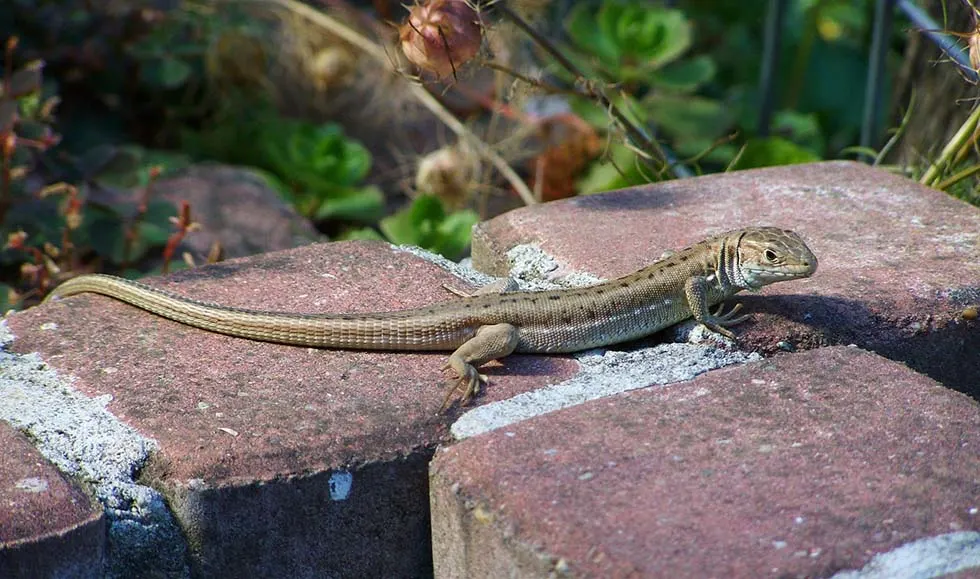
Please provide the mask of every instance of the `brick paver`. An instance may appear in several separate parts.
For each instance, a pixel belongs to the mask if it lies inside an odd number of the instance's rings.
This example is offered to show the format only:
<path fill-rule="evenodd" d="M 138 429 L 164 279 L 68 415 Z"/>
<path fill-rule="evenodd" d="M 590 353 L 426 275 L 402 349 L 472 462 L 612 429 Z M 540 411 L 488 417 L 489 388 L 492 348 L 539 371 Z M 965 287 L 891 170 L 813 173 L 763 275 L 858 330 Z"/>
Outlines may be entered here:
<path fill-rule="evenodd" d="M 427 576 L 435 566 L 438 577 L 582 575 L 601 576 L 822 576 L 866 565 L 873 555 L 939 536 L 966 542 L 980 526 L 980 414 L 977 404 L 949 387 L 979 395 L 980 323 L 960 316 L 966 306 L 980 302 L 980 211 L 935 191 L 861 164 L 842 162 L 767 169 L 670 182 L 513 211 L 476 228 L 473 261 L 493 273 L 501 273 L 511 247 L 532 242 L 557 259 L 559 274 L 578 270 L 612 278 L 713 233 L 757 223 L 799 230 L 821 260 L 816 276 L 740 297 L 752 319 L 739 328 L 739 347 L 769 354 L 800 349 L 759 363 L 707 373 L 692 381 L 594 401 L 452 444 L 447 429 L 459 412 L 436 417 L 450 374 L 439 372 L 446 354 L 328 351 L 267 344 L 214 335 L 161 319 L 100 296 L 81 296 L 9 317 L 14 352 L 37 352 L 87 397 L 108 396 L 108 410 L 159 446 L 137 478 L 163 493 L 188 542 L 194 573 L 203 576 Z M 468 287 L 434 264 L 382 244 L 359 242 L 310 246 L 188 271 L 148 282 L 192 297 L 234 306 L 298 312 L 390 311 L 454 298 L 441 286 Z M 486 368 L 493 382 L 477 401 L 488 405 L 574 376 L 578 365 L 564 357 L 514 356 Z M 15 446 L 0 441 L 0 483 L 32 463 L 23 438 Z M 50 548 L 48 532 L 21 525 L 16 533 L 39 557 Z M 30 504 L 15 512 L 44 515 L 52 504 Z M 824 346 L 853 343 L 924 372 L 855 348 Z M 0 543 L 0 577 L 4 555 L 16 552 Z M 112 537 L 95 551 L 112 553 Z"/>
<path fill-rule="evenodd" d="M 434 445 L 446 439 L 451 416 L 435 415 L 451 380 L 440 370 L 446 354 L 377 353 L 318 350 L 254 342 L 211 334 L 152 316 L 104 297 L 85 295 L 14 315 L 7 323 L 17 338 L 11 349 L 21 352 L 38 351 L 55 369 L 79 379 L 73 385 L 88 396 L 112 395 L 107 409 L 161 446 L 139 476 L 166 496 L 187 537 L 199 572 L 227 576 L 323 576 L 416 576 L 431 567 L 426 469 Z M 310 246 L 180 273 L 152 283 L 192 297 L 243 307 L 306 312 L 390 310 L 455 298 L 441 284 L 467 289 L 463 282 L 429 262 L 379 243 L 354 242 Z M 480 401 L 499 399 L 562 379 L 575 371 L 576 364 L 568 359 L 516 356 L 486 369 L 494 382 Z"/>
<path fill-rule="evenodd" d="M 710 372 L 690 382 L 640 390 L 553 413 L 464 441 L 437 453 L 430 468 L 436 577 L 548 577 L 555 576 L 622 577 L 827 577 L 840 570 L 862 568 L 873 556 L 916 540 L 950 533 L 980 530 L 980 405 L 903 366 L 857 348 L 832 347 Z M 975 570 L 980 572 L 980 537 L 974 540 Z"/>
<path fill-rule="evenodd" d="M 980 211 L 966 203 L 902 177 L 854 162 L 830 162 L 729 173 L 667 182 L 516 210 L 479 225 L 474 231 L 473 260 L 480 269 L 501 273 L 509 250 L 520 243 L 535 243 L 558 260 L 557 275 L 569 270 L 584 270 L 606 278 L 627 273 L 659 257 L 664 250 L 681 248 L 711 234 L 749 225 L 776 225 L 801 232 L 819 259 L 819 270 L 812 279 L 766 287 L 761 296 L 739 295 L 753 319 L 739 328 L 742 347 L 770 353 L 784 347 L 809 348 L 832 344 L 855 344 L 907 364 L 958 390 L 980 397 L 975 361 L 980 361 L 980 322 L 962 319 L 964 307 L 980 303 Z"/>
<path fill-rule="evenodd" d="M 101 507 L 74 482 L 68 479 L 43 457 L 24 436 L 0 420 L 0 577 L 11 579 L 44 577 L 96 578 L 102 576 L 102 565 L 105 552 L 105 523 Z"/>

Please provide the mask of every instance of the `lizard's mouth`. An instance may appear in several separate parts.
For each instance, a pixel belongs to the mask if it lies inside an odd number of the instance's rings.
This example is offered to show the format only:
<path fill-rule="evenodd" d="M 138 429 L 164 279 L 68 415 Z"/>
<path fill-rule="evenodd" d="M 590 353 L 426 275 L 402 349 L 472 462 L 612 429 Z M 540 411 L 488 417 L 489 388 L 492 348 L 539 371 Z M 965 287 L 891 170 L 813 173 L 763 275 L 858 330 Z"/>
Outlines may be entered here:
<path fill-rule="evenodd" d="M 759 289 L 767 285 L 778 282 L 809 277 L 817 270 L 815 261 L 811 264 L 803 264 L 795 266 L 784 266 L 777 269 L 773 269 L 762 267 L 742 267 L 742 273 L 743 277 L 750 289 Z"/>

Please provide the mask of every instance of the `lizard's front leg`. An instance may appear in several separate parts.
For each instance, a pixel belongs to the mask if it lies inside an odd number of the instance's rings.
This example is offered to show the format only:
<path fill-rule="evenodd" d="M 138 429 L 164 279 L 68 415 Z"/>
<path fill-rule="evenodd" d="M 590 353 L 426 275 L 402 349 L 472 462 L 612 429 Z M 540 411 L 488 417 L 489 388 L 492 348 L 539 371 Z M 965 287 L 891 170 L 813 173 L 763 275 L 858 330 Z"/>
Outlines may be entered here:
<path fill-rule="evenodd" d="M 480 384 L 489 382 L 487 376 L 479 373 L 477 367 L 491 360 L 502 358 L 512 353 L 517 347 L 519 340 L 518 328 L 510 324 L 503 323 L 478 327 L 474 336 L 460 346 L 449 358 L 443 369 L 452 368 L 459 377 L 459 383 L 449 391 L 439 411 L 446 408 L 453 394 L 460 388 L 464 388 L 460 400 L 461 405 L 466 405 L 479 390 Z"/>
<path fill-rule="evenodd" d="M 728 313 L 722 313 L 724 309 L 724 304 L 719 304 L 718 308 L 713 314 L 709 309 L 707 302 L 707 288 L 708 280 L 700 275 L 686 280 L 684 288 L 688 305 L 694 319 L 709 329 L 731 339 L 736 339 L 735 333 L 727 329 L 727 326 L 732 326 L 743 322 L 750 317 L 746 315 L 734 317 L 737 312 L 741 310 L 741 304 L 736 304 Z"/>

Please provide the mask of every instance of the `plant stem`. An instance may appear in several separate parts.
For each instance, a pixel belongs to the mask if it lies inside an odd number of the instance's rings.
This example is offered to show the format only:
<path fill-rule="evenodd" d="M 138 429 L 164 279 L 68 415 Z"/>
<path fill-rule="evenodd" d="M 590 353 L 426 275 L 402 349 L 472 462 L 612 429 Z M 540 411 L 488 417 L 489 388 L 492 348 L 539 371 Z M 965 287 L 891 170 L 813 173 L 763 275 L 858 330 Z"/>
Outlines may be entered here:
<path fill-rule="evenodd" d="M 974 139 L 974 135 L 980 116 L 980 106 L 975 106 L 971 114 L 944 148 L 940 155 L 930 166 L 920 180 L 921 184 L 931 186 L 940 179 L 942 172 L 954 164 L 954 160 L 962 148 L 969 146 Z"/>
<path fill-rule="evenodd" d="M 935 186 L 936 189 L 945 191 L 950 187 L 960 181 L 980 172 L 980 164 L 975 164 L 949 177 Z"/>

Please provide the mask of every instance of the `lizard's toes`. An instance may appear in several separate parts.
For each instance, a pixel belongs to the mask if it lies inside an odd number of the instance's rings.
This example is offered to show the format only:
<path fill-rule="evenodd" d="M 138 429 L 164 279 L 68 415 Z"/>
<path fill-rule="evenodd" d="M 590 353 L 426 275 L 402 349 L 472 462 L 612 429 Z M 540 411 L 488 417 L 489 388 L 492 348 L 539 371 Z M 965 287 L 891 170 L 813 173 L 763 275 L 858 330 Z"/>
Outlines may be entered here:
<path fill-rule="evenodd" d="M 467 370 L 466 375 L 460 378 L 460 386 L 466 386 L 460 400 L 461 405 L 465 406 L 480 392 L 481 386 L 489 382 L 489 378 L 485 375 L 478 372 L 474 367 L 470 366 Z"/>
<path fill-rule="evenodd" d="M 457 391 L 461 391 L 460 400 L 460 405 L 465 406 L 480 392 L 481 386 L 489 383 L 488 376 L 481 374 L 472 366 L 468 366 L 447 394 L 440 408 L 440 412 L 444 411 L 449 405 L 451 399 Z M 450 368 L 451 364 L 446 364 L 443 368 L 443 370 Z"/>

